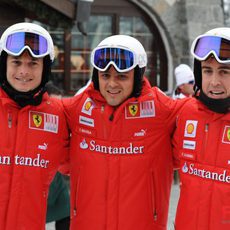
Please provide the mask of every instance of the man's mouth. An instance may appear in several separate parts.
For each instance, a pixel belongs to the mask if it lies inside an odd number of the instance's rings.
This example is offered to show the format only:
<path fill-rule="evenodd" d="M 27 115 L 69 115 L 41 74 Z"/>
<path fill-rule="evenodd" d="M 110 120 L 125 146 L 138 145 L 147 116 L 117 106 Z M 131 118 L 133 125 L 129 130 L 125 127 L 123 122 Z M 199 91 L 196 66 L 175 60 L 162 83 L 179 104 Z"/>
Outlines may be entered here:
<path fill-rule="evenodd" d="M 120 90 L 116 90 L 112 91 L 111 90 L 107 90 L 107 94 L 108 93 L 112 95 L 115 95 L 120 93 L 121 91 Z"/>
<path fill-rule="evenodd" d="M 16 77 L 16 80 L 24 83 L 31 81 L 33 79 L 27 78 L 20 78 Z"/>
<path fill-rule="evenodd" d="M 209 92 L 211 95 L 218 96 L 224 94 L 224 92 L 222 91 L 211 91 Z"/>

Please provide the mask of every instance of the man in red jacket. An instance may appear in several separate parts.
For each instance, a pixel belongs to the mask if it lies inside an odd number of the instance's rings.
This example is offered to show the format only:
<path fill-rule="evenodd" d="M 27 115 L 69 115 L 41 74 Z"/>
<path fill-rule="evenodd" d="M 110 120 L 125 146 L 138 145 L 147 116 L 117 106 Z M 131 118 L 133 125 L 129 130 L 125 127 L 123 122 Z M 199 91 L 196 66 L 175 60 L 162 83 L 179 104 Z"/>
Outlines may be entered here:
<path fill-rule="evenodd" d="M 54 58 L 54 53 L 53 42 L 50 35 L 45 29 L 38 25 L 30 23 L 18 23 L 5 30 L 1 37 L 0 44 L 0 81 L 1 85 L 0 92 L 0 177 L 0 228 L 3 230 L 45 230 L 47 194 L 49 185 L 60 163 L 65 160 L 67 154 L 68 132 L 62 105 L 58 100 L 49 98 L 45 86 L 49 78 L 51 64 Z"/>
<path fill-rule="evenodd" d="M 179 203 L 177 210 L 175 228 L 178 230 L 230 230 L 230 126 L 230 28 L 215 28 L 196 38 L 192 45 L 191 52 L 194 57 L 194 72 L 195 78 L 196 96 L 187 103 L 182 109 L 178 117 L 177 124 L 177 128 L 174 137 L 174 154 L 180 169 L 181 189 Z"/>
<path fill-rule="evenodd" d="M 151 88 L 147 79 L 143 77 L 147 62 L 147 55 L 141 43 L 133 37 L 124 35 L 115 35 L 105 39 L 92 51 L 91 60 L 93 67 L 92 83 L 85 90 L 74 97 L 64 101 L 68 123 L 72 132 L 70 156 L 71 160 L 71 229 L 86 230 L 166 230 L 170 190 L 172 182 L 172 154 L 170 138 L 175 125 L 175 117 L 178 110 L 183 101 L 177 101 L 168 97 L 156 87 Z"/>

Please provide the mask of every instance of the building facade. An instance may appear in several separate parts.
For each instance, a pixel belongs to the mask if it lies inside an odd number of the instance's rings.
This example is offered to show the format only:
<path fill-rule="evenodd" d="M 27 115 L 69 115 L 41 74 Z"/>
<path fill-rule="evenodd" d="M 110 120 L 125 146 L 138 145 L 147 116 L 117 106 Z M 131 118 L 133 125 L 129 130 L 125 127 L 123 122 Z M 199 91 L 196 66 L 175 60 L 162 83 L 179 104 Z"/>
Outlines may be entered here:
<path fill-rule="evenodd" d="M 52 78 L 56 85 L 64 89 L 67 95 L 72 95 L 87 82 L 91 76 L 92 70 L 90 63 L 90 54 L 92 49 L 105 37 L 115 34 L 125 34 L 134 36 L 141 42 L 147 51 L 148 59 L 148 65 L 146 71 L 146 75 L 149 79 L 152 85 L 158 86 L 168 94 L 172 93 L 174 86 L 174 77 L 173 73 L 174 69 L 178 64 L 183 63 L 189 64 L 192 68 L 193 61 L 190 54 L 190 49 L 191 43 L 196 36 L 206 31 L 215 27 L 220 27 L 225 25 L 224 11 L 224 0 L 116 0 L 90 0 L 90 8 L 81 7 L 80 3 L 87 0 L 39 0 L 41 1 L 30 0 L 0 0 L 0 33 L 6 27 L 13 23 L 23 21 L 35 21 L 41 24 L 48 29 L 54 40 L 56 52 L 56 58 L 52 70 Z M 17 2 L 21 11 L 15 9 L 11 4 Z M 90 12 L 90 16 L 86 17 Z"/>

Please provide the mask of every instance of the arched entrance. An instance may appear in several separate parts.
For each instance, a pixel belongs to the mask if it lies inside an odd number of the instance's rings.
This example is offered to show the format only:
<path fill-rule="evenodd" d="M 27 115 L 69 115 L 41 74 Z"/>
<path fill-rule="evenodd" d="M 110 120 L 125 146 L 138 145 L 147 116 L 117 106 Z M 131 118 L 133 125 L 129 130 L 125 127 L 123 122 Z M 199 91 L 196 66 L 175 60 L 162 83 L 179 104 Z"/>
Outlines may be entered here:
<path fill-rule="evenodd" d="M 53 70 L 54 79 L 60 83 L 64 83 L 64 87 L 68 93 L 73 94 L 86 83 L 91 76 L 91 72 L 92 68 L 90 62 L 90 54 L 93 48 L 103 39 L 108 36 L 115 34 L 124 34 L 133 36 L 141 42 L 145 48 L 148 56 L 148 65 L 146 71 L 146 75 L 149 79 L 152 85 L 155 85 L 159 87 L 164 91 L 168 91 L 168 63 L 165 48 L 159 32 L 156 26 L 146 13 L 130 2 L 123 0 L 110 1 L 104 0 L 95 0 L 92 5 L 91 15 L 89 21 L 83 25 L 88 36 L 83 36 L 76 26 L 72 27 L 72 31 L 66 32 L 56 30 L 51 32 L 51 34 L 57 47 L 58 53 L 58 57 L 55 63 Z"/>

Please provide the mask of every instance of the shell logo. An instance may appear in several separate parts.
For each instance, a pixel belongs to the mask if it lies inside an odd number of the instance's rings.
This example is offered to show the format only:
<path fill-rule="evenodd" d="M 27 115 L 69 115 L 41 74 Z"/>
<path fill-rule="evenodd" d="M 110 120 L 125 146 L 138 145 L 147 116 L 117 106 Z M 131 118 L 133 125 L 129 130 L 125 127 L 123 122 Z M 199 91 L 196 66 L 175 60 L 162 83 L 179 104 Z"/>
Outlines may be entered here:
<path fill-rule="evenodd" d="M 92 103 L 93 102 L 89 101 L 87 102 L 86 102 L 85 106 L 85 110 L 88 111 L 89 111 L 90 107 L 91 109 Z"/>
<path fill-rule="evenodd" d="M 194 124 L 193 123 L 189 123 L 187 126 L 187 132 L 188 134 L 192 134 L 194 131 Z"/>

